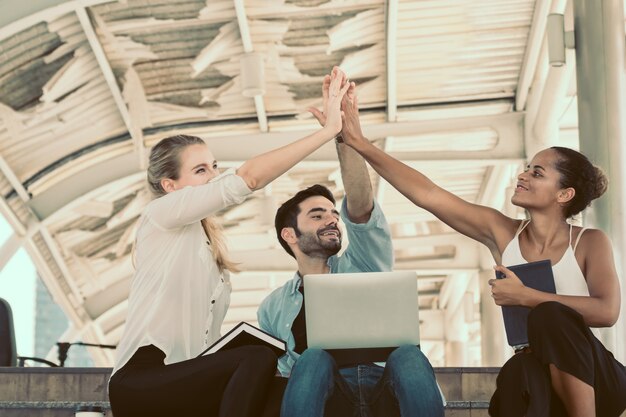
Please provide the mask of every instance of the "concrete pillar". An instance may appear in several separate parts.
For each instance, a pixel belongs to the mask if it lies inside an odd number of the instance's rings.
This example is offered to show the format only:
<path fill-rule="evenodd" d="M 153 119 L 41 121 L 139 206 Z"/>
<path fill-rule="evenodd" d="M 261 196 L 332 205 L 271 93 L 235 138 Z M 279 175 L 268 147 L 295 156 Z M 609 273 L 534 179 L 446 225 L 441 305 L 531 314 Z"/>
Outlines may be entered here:
<path fill-rule="evenodd" d="M 445 342 L 445 367 L 460 367 L 467 366 L 467 357 L 468 355 L 467 342 L 463 341 L 447 340 Z"/>
<path fill-rule="evenodd" d="M 495 304 L 491 296 L 491 288 L 488 284 L 489 279 L 496 278 L 493 269 L 480 271 L 479 276 L 480 290 L 481 298 L 480 302 L 481 326 L 481 346 L 482 366 L 502 366 L 511 355 L 512 350 L 506 342 L 506 337 L 505 333 L 501 308 Z"/>
<path fill-rule="evenodd" d="M 448 278 L 450 282 L 445 292 L 447 296 L 443 297 L 444 319 L 445 325 L 444 336 L 445 366 L 458 367 L 468 365 L 468 351 L 469 331 L 467 321 L 466 310 L 464 301 L 466 293 L 471 282 L 471 274 L 461 273 Z"/>
<path fill-rule="evenodd" d="M 594 203 L 593 208 L 585 217 L 585 224 L 603 229 L 610 237 L 613 243 L 618 271 L 621 277 L 622 307 L 620 320 L 615 328 L 616 332 L 608 332 L 604 337 L 604 341 L 622 363 L 626 358 L 626 302 L 626 286 L 624 282 L 624 266 L 622 261 L 626 256 L 624 237 L 626 230 L 626 193 L 624 187 L 624 179 L 626 159 L 624 127 L 626 116 L 625 106 L 624 29 L 624 9 L 623 0 L 574 0 L 574 16 L 576 48 L 579 129 L 581 151 L 605 170 L 610 182 L 609 190 L 606 195 Z"/>
<path fill-rule="evenodd" d="M 445 334 L 445 366 L 452 367 L 460 367 L 468 365 L 468 345 L 469 335 L 463 303 L 459 303 L 455 311 L 445 310 L 445 321 L 446 325 Z"/>

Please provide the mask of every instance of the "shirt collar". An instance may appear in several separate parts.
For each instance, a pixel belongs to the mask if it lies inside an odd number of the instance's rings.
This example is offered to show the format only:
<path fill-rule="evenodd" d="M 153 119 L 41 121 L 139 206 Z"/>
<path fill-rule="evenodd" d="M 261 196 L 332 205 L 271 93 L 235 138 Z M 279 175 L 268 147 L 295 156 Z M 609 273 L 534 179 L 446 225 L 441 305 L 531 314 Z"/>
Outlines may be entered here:
<path fill-rule="evenodd" d="M 302 280 L 303 279 L 299 273 L 299 271 L 296 271 L 292 280 L 288 283 L 290 291 L 292 295 L 299 291 L 298 290 L 298 289 L 301 284 Z M 331 272 L 328 273 L 332 273 L 332 259 L 336 257 L 338 255 L 334 255 L 330 257 L 329 257 L 327 261 L 327 265 L 328 265 L 331 271 Z"/>
<path fill-rule="evenodd" d="M 296 271 L 293 278 L 292 279 L 289 283 L 289 288 L 292 295 L 296 293 L 298 291 L 298 287 L 299 287 L 302 280 L 300 274 Z"/>

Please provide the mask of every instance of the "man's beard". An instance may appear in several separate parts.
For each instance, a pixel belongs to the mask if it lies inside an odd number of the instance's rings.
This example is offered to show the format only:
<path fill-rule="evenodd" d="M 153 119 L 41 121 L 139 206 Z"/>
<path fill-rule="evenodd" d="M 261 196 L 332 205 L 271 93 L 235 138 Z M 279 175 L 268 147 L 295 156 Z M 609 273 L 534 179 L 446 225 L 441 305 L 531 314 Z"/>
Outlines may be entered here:
<path fill-rule="evenodd" d="M 305 254 L 310 257 L 314 257 L 318 258 L 321 257 L 326 259 L 338 253 L 341 248 L 341 235 L 338 236 L 338 240 L 325 240 L 320 238 L 319 234 L 330 229 L 331 230 L 336 230 L 340 233 L 337 228 L 326 228 L 316 233 L 318 234 L 309 232 L 303 233 L 297 229 L 296 232 L 299 238 L 298 245 L 299 249 Z"/>

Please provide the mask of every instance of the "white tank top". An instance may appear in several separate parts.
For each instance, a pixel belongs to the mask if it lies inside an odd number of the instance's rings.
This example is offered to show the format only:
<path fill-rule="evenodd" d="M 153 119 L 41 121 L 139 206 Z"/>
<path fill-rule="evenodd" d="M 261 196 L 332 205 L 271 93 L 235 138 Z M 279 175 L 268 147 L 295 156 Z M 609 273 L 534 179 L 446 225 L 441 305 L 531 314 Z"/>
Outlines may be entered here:
<path fill-rule="evenodd" d="M 555 283 L 556 293 L 560 295 L 579 296 L 589 296 L 589 292 L 586 280 L 581 270 L 575 257 L 575 251 L 582 235 L 587 228 L 583 228 L 578 235 L 572 248 L 572 226 L 570 223 L 569 239 L 569 243 L 564 254 L 558 262 L 552 266 Z M 514 237 L 506 247 L 502 254 L 502 265 L 507 266 L 529 263 L 523 256 L 519 244 L 519 235 L 530 222 L 526 222 L 522 221 Z M 600 337 L 598 329 L 592 328 L 592 332 L 598 337 Z"/>

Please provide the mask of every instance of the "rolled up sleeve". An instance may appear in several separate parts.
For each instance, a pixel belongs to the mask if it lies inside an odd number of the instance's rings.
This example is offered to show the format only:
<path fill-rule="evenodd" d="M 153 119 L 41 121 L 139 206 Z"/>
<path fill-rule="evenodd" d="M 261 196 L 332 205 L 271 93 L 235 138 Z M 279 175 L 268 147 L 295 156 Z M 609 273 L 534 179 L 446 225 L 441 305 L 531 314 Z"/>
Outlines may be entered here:
<path fill-rule="evenodd" d="M 354 223 L 350 221 L 347 212 L 346 200 L 344 199 L 342 204 L 341 215 L 343 221 L 346 227 L 349 243 L 347 248 L 343 255 L 337 259 L 337 268 L 336 272 L 369 272 L 390 271 L 393 267 L 393 250 L 390 229 L 385 217 L 378 203 L 374 200 L 374 207 L 367 223 Z"/>

